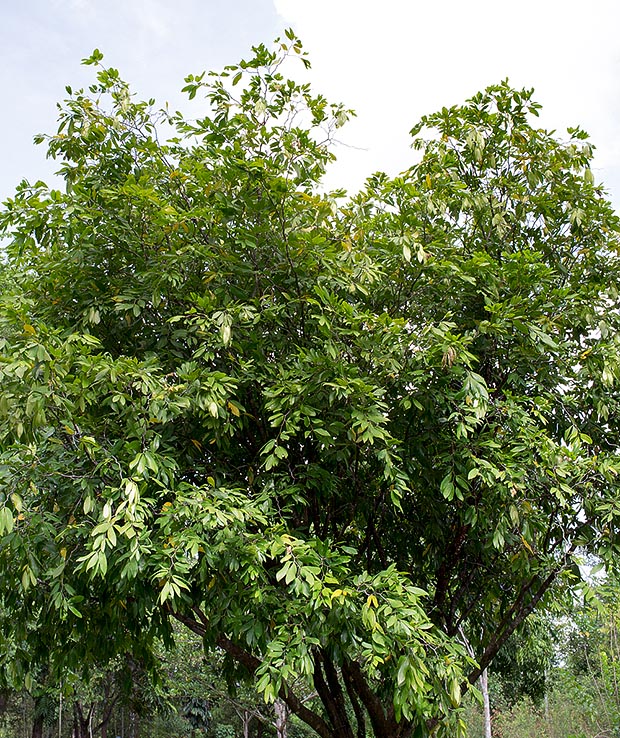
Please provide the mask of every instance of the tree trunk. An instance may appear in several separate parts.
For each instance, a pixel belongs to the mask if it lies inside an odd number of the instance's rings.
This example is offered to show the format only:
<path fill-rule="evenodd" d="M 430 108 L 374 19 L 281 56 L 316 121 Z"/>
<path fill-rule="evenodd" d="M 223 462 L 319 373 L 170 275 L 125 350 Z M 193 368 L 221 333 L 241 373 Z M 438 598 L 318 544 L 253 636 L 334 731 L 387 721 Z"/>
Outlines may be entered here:
<path fill-rule="evenodd" d="M 139 718 L 136 712 L 132 710 L 130 713 L 130 734 L 131 738 L 138 738 L 139 732 Z"/>
<path fill-rule="evenodd" d="M 249 711 L 245 710 L 242 715 L 243 738 L 250 738 L 250 733 L 249 731 L 250 727 L 250 723 L 252 719 L 252 715 Z"/>
<path fill-rule="evenodd" d="M 289 710 L 285 702 L 280 699 L 276 699 L 274 706 L 274 711 L 275 715 L 274 724 L 276 731 L 277 738 L 287 738 L 288 734 L 288 724 Z"/>
<path fill-rule="evenodd" d="M 485 667 L 480 676 L 480 686 L 483 698 L 484 729 L 485 738 L 492 738 L 492 729 L 490 703 L 488 685 L 488 672 Z"/>
<path fill-rule="evenodd" d="M 0 718 L 7 710 L 10 697 L 10 692 L 7 690 L 0 690 Z"/>
<path fill-rule="evenodd" d="M 382 697 L 373 689 L 359 662 L 354 660 L 346 661 L 339 667 L 325 650 L 318 648 L 313 652 L 314 670 L 313 679 L 318 698 L 322 701 L 323 711 L 316 711 L 307 707 L 288 685 L 281 686 L 278 701 L 286 706 L 288 714 L 293 713 L 314 731 L 321 738 L 363 738 L 366 734 L 366 715 L 372 728 L 374 738 L 410 738 L 413 732 L 413 724 L 404 720 L 397 722 L 393 705 L 384 706 Z M 250 673 L 255 674 L 261 664 L 259 659 L 221 633 L 216 640 L 217 645 L 233 659 L 244 666 Z M 171 611 L 171 615 L 188 628 L 202 637 L 208 632 L 209 620 L 198 608 L 193 608 L 194 614 L 190 616 Z M 355 731 L 352 725 L 347 694 L 357 723 Z M 285 723 L 278 733 L 278 737 L 287 736 Z"/>
<path fill-rule="evenodd" d="M 90 738 L 89 724 L 92 714 L 92 709 L 85 715 L 81 704 L 76 700 L 73 704 L 73 725 L 72 738 Z"/>
<path fill-rule="evenodd" d="M 38 714 L 35 705 L 35 710 L 32 727 L 32 732 L 31 734 L 32 738 L 43 738 L 43 726 L 44 720 L 42 714 Z"/>
<path fill-rule="evenodd" d="M 110 693 L 107 689 L 105 692 L 101 721 L 97 724 L 94 732 L 100 732 L 101 738 L 107 738 L 108 729 L 113 713 L 114 707 L 119 699 L 120 693 L 116 693 L 115 695 L 110 695 Z"/>

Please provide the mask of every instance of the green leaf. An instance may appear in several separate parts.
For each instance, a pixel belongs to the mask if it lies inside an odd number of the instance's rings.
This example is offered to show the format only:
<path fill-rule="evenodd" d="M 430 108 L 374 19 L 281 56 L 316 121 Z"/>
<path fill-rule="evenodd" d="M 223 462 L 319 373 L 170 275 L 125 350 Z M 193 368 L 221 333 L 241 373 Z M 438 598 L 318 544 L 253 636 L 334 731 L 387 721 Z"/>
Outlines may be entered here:
<path fill-rule="evenodd" d="M 100 49 L 95 49 L 89 57 L 82 59 L 82 65 L 97 65 L 104 59 L 103 54 L 98 50 Z"/>
<path fill-rule="evenodd" d="M 6 507 L 0 509 L 0 535 L 5 534 L 12 533 L 14 526 L 14 519 L 13 514 L 10 508 Z"/>

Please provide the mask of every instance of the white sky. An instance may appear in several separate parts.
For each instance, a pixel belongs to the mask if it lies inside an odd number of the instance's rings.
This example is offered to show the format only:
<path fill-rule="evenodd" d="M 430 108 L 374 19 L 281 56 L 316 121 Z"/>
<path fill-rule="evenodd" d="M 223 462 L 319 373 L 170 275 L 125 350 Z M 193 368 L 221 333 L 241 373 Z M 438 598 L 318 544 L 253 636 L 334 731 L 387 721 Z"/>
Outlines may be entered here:
<path fill-rule="evenodd" d="M 268 42 L 291 25 L 310 53 L 313 66 L 311 79 L 317 91 L 356 109 L 359 117 L 340 132 L 348 146 L 338 149 L 339 162 L 328 178 L 328 186 L 354 189 L 378 168 L 393 174 L 406 168 L 413 160 L 408 132 L 421 115 L 462 101 L 479 90 L 508 76 L 514 86 L 536 87 L 536 99 L 544 105 L 543 123 L 563 135 L 567 126 L 579 125 L 589 131 L 597 148 L 595 174 L 610 190 L 616 206 L 620 207 L 620 8 L 619 0 L 521 0 L 509 3 L 498 0 L 382 0 L 174 0 L 0 0 L 0 81 L 4 109 L 0 121 L 0 200 L 8 197 L 21 177 L 48 179 L 53 165 L 43 159 L 44 150 L 31 144 L 34 133 L 54 131 L 55 102 L 63 97 L 65 84 L 86 85 L 93 71 L 78 65 L 97 46 L 141 95 L 184 108 L 184 97 L 179 93 L 185 75 L 239 61 L 253 43 Z"/>

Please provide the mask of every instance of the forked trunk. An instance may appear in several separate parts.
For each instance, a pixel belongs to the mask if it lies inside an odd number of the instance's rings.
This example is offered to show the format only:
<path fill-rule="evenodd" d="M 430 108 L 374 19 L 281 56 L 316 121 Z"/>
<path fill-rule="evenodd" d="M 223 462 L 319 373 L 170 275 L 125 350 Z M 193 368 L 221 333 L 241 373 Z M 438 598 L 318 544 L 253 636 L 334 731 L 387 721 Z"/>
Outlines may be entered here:
<path fill-rule="evenodd" d="M 243 738 L 250 738 L 250 723 L 252 719 L 252 714 L 248 711 L 244 711 L 242 715 L 242 722 Z"/>
<path fill-rule="evenodd" d="M 73 723 L 72 738 L 91 738 L 89 729 L 89 725 L 92 714 L 92 707 L 85 715 L 82 706 L 77 700 L 73 704 Z"/>

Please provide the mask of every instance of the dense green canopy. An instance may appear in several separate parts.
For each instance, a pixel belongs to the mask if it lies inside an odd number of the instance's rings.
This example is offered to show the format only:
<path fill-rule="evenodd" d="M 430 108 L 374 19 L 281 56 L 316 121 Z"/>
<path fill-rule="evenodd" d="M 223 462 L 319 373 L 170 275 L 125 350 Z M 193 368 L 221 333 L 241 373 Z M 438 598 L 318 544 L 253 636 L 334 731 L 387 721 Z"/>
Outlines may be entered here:
<path fill-rule="evenodd" d="M 98 66 L 97 81 L 87 92 L 68 90 L 57 134 L 46 139 L 50 154 L 60 161 L 66 192 L 24 182 L 0 215 L 8 244 L 0 318 L 0 587 L 7 637 L 33 638 L 16 613 L 27 613 L 38 643 L 58 666 L 168 629 L 173 618 L 204 636 L 205 648 L 220 647 L 270 701 L 278 695 L 323 738 L 364 738 L 367 722 L 377 738 L 459 732 L 457 707 L 467 676 L 472 683 L 528 614 L 560 584 L 579 584 L 576 557 L 586 550 L 611 559 L 618 544 L 618 222 L 589 168 L 593 149 L 578 128 L 563 142 L 536 126 L 532 94 L 499 83 L 464 104 L 424 118 L 412 133 L 420 161 L 397 178 L 374 174 L 361 193 L 348 199 L 319 189 L 335 131 L 350 113 L 281 74 L 285 57 L 305 57 L 293 33 L 273 52 L 260 45 L 251 59 L 217 74 L 188 76 L 186 89 L 199 109 L 194 120 L 135 101 L 116 70 L 104 68 L 98 51 L 85 62 Z M 314 690 L 319 702 L 301 701 Z M 466 640 L 479 665 L 467 657 Z"/>

